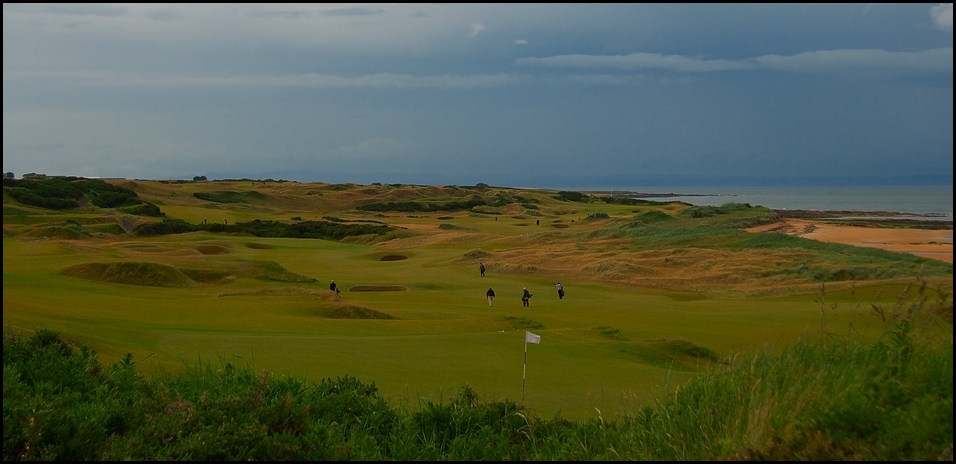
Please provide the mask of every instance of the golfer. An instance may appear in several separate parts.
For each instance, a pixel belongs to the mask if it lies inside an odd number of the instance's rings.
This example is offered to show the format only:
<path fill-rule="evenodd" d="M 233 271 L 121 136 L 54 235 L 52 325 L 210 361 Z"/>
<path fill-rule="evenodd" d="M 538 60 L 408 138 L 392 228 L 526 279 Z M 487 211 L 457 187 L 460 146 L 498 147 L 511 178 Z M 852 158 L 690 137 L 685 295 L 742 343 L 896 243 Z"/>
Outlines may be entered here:
<path fill-rule="evenodd" d="M 490 286 L 486 293 L 487 299 L 488 299 L 489 307 L 492 307 L 495 296 L 495 292 L 494 291 Z"/>
<path fill-rule="evenodd" d="M 524 307 L 529 307 L 529 301 L 532 296 L 533 296 L 526 287 L 523 289 L 523 293 L 521 299 Z"/>

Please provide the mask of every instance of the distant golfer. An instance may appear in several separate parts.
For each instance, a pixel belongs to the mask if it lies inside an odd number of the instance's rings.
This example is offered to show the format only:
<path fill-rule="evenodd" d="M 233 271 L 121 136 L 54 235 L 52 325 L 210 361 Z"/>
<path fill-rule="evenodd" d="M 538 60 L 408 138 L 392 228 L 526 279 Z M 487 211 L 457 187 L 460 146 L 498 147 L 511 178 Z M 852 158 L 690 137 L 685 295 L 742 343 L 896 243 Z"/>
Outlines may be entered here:
<path fill-rule="evenodd" d="M 484 277 L 486 268 L 485 267 L 483 263 L 480 263 L 479 269 L 481 278 L 482 277 Z"/>
<path fill-rule="evenodd" d="M 329 289 L 334 292 L 335 300 L 339 300 L 340 298 L 340 290 L 336 283 L 335 284 L 334 280 L 330 282 Z"/>
<path fill-rule="evenodd" d="M 559 281 L 556 285 L 557 291 L 559 298 L 559 299 L 563 299 L 564 294 L 565 296 L 565 291 L 563 286 Z"/>
<path fill-rule="evenodd" d="M 489 307 L 493 307 L 493 303 L 495 296 L 495 292 L 490 286 L 486 293 L 487 299 L 488 299 Z"/>
<path fill-rule="evenodd" d="M 521 299 L 522 302 L 524 307 L 529 307 L 529 301 L 532 296 L 533 296 L 526 287 L 523 289 L 523 293 Z"/>

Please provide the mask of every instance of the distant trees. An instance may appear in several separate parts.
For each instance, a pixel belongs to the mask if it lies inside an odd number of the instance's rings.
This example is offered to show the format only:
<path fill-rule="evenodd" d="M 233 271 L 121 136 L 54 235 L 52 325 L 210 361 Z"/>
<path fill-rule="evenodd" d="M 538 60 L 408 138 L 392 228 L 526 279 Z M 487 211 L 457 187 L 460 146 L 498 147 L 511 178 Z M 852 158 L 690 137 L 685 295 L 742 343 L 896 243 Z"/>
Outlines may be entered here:
<path fill-rule="evenodd" d="M 202 176 L 195 176 L 193 177 L 193 181 L 206 181 L 208 180 L 206 176 L 204 175 L 200 175 Z"/>
<path fill-rule="evenodd" d="M 9 179 L 13 179 L 15 178 L 15 174 L 12 172 L 6 172 L 4 176 L 5 178 Z"/>

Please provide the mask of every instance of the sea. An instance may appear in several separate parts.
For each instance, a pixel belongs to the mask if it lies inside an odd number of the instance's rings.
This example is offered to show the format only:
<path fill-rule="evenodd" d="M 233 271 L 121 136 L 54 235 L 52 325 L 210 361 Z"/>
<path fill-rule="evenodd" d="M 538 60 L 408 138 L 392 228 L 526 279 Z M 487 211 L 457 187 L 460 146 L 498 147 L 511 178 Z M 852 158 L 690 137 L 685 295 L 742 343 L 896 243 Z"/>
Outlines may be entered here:
<path fill-rule="evenodd" d="M 648 187 L 620 186 L 582 189 L 578 191 L 610 193 L 615 195 L 641 198 L 638 194 L 673 194 L 666 197 L 642 197 L 646 200 L 659 201 L 680 201 L 699 206 L 718 206 L 728 203 L 747 203 L 753 206 L 763 206 L 771 209 L 788 210 L 844 211 L 865 212 L 887 212 L 898 213 L 894 218 L 907 219 L 953 221 L 953 186 L 893 186 L 793 187 Z M 853 214 L 853 218 L 865 218 L 866 214 Z"/>

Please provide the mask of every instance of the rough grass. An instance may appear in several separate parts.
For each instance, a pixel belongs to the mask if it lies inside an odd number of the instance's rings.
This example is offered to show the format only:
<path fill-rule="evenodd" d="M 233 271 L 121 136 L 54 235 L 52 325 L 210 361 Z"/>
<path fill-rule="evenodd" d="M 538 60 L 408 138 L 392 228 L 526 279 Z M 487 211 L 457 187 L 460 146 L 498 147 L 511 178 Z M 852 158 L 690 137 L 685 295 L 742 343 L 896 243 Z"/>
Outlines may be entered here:
<path fill-rule="evenodd" d="M 516 316 L 507 316 L 503 318 L 511 327 L 517 330 L 532 329 L 544 329 L 545 327 L 542 322 L 524 317 Z"/>
<path fill-rule="evenodd" d="M 719 357 L 713 350 L 687 339 L 653 339 L 628 344 L 621 347 L 620 351 L 635 358 L 641 362 L 663 368 L 687 371 L 698 371 L 700 362 L 719 362 Z"/>
<path fill-rule="evenodd" d="M 469 260 L 473 260 L 482 258 L 486 258 L 492 256 L 492 254 L 486 251 L 479 249 L 470 250 L 462 255 L 462 259 Z"/>
<path fill-rule="evenodd" d="M 314 311 L 321 317 L 332 319 L 365 319 L 388 320 L 393 320 L 398 318 L 378 310 L 351 305 L 330 305 L 322 306 Z"/>
<path fill-rule="evenodd" d="M 156 263 L 142 262 L 119 262 L 117 263 L 89 263 L 71 266 L 62 270 L 61 274 L 72 277 L 95 281 L 131 285 L 166 287 L 188 287 L 196 285 L 196 282 L 174 267 Z"/>
<path fill-rule="evenodd" d="M 408 287 L 399 285 L 358 285 L 356 286 L 349 287 L 348 291 L 353 292 L 383 292 L 404 291 L 408 291 Z"/>
<path fill-rule="evenodd" d="M 216 297 L 247 296 L 304 296 L 308 295 L 313 296 L 324 296 L 323 293 L 314 290 L 310 290 L 298 287 L 281 286 L 283 287 L 271 287 L 246 290 L 236 290 L 220 292 Z"/>

